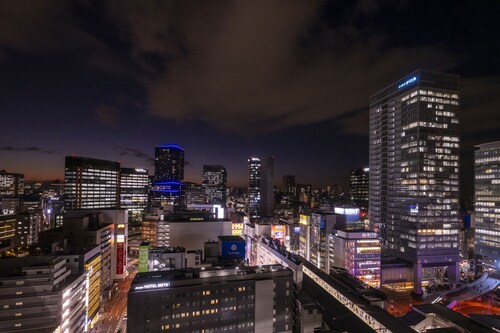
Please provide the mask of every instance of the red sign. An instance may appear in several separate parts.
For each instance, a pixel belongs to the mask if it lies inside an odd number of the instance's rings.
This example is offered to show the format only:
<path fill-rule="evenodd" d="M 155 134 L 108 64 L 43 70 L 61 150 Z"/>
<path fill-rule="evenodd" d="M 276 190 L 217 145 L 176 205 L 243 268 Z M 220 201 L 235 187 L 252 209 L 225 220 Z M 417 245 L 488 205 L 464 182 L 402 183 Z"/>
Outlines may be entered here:
<path fill-rule="evenodd" d="M 123 274 L 124 268 L 124 243 L 117 243 L 117 260 L 116 265 L 117 263 L 116 269 L 116 273 L 119 274 Z"/>

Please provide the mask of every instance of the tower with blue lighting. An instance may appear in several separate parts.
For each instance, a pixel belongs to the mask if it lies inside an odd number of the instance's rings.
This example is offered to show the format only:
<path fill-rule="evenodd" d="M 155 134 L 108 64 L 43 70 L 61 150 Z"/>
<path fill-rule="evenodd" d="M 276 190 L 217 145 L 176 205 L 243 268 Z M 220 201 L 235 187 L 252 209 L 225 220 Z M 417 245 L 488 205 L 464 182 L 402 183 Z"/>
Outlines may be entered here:
<path fill-rule="evenodd" d="M 155 147 L 155 171 L 153 188 L 155 201 L 160 202 L 167 202 L 174 205 L 179 203 L 183 183 L 184 173 L 184 149 L 177 145 L 173 144 L 164 145 Z"/>
<path fill-rule="evenodd" d="M 176 182 L 182 182 L 184 177 L 184 149 L 183 149 L 177 145 L 169 144 L 155 147 L 155 183 Z"/>

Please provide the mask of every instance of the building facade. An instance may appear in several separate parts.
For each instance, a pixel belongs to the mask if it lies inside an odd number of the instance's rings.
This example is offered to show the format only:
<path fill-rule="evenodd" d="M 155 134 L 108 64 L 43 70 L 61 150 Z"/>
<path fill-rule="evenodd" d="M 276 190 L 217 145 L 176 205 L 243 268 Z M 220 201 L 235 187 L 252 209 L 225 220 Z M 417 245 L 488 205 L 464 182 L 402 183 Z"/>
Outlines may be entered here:
<path fill-rule="evenodd" d="M 292 332 L 293 288 L 292 271 L 279 265 L 256 267 L 243 267 L 223 269 L 191 269 L 145 273 L 139 273 L 132 283 L 128 296 L 128 308 L 135 311 L 128 311 L 127 332 L 158 332 L 162 331 L 183 332 L 257 332 L 261 333 L 284 332 Z"/>
<path fill-rule="evenodd" d="M 328 234 L 327 239 L 327 273 L 333 268 L 342 268 L 347 270 L 351 275 L 375 288 L 380 287 L 381 251 L 380 241 L 376 233 L 363 230 L 348 230 L 344 231 L 336 230 Z"/>
<path fill-rule="evenodd" d="M 129 213 L 129 217 L 131 221 L 140 221 L 148 203 L 149 187 L 149 177 L 147 169 L 129 168 L 121 168 L 120 177 L 120 208 L 127 209 Z"/>
<path fill-rule="evenodd" d="M 351 170 L 350 178 L 349 183 L 351 202 L 359 205 L 363 207 L 368 207 L 369 197 L 369 168 L 364 168 L 362 169 L 355 169 Z"/>
<path fill-rule="evenodd" d="M 65 196 L 65 210 L 76 209 L 118 208 L 120 203 L 119 191 L 120 163 L 116 162 L 83 157 L 67 156 L 65 159 L 65 184 L 64 188 Z"/>
<path fill-rule="evenodd" d="M 0 198 L 5 196 L 10 197 L 16 197 L 24 194 L 24 174 L 7 172 L 3 170 L 4 171 L 0 171 Z"/>
<path fill-rule="evenodd" d="M 248 160 L 249 184 L 248 191 L 248 208 L 250 219 L 256 219 L 264 217 L 272 217 L 274 212 L 274 188 L 273 184 L 274 180 L 274 157 L 269 156 L 265 158 L 255 157 L 250 157 Z"/>
<path fill-rule="evenodd" d="M 480 256 L 480 260 L 483 264 L 483 269 L 500 271 L 500 141 L 499 141 L 476 146 L 475 157 L 475 240 L 474 239 L 476 256 Z"/>
<path fill-rule="evenodd" d="M 0 290 L 0 331 L 5 333 L 24 332 L 70 332 L 81 333 L 86 331 L 85 322 L 87 309 L 85 299 L 87 293 L 86 274 L 71 274 L 71 270 L 67 267 L 65 258 L 49 257 L 31 257 L 2 260 L 0 267 L 5 276 L 0 275 L 0 282 L 2 286 Z"/>
<path fill-rule="evenodd" d="M 159 183 L 175 181 L 182 181 L 184 178 L 184 149 L 177 145 L 171 144 L 160 146 L 155 147 L 155 176 L 154 174 L 155 183 Z"/>
<path fill-rule="evenodd" d="M 459 229 L 459 156 L 458 115 L 459 107 L 458 76 L 450 74 L 422 70 L 418 70 L 407 76 L 370 97 L 370 161 L 369 198 L 370 202 L 369 219 L 372 226 L 379 231 L 384 242 L 384 250 L 390 254 L 409 261 L 414 265 L 414 292 L 420 295 L 422 278 L 428 277 L 433 267 L 447 267 L 449 279 L 454 280 L 458 279 L 459 265 L 458 233 Z"/>
<path fill-rule="evenodd" d="M 262 166 L 261 159 L 257 157 L 250 157 L 248 160 L 248 175 L 249 179 L 248 194 L 248 209 L 249 217 L 252 219 L 261 218 L 261 211 L 262 199 L 261 195 L 262 183 Z"/>
<path fill-rule="evenodd" d="M 227 178 L 227 173 L 225 167 L 218 165 L 203 165 L 202 182 L 202 187 L 204 191 L 206 199 L 206 203 L 213 204 L 219 204 L 224 207 L 226 206 Z"/>

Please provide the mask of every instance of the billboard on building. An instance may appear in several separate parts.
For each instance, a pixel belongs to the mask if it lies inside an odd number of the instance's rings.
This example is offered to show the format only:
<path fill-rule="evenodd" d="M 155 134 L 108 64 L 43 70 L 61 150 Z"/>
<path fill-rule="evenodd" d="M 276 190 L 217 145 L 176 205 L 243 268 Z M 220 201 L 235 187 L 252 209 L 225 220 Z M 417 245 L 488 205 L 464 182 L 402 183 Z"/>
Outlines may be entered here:
<path fill-rule="evenodd" d="M 116 268 L 116 274 L 123 274 L 124 272 L 124 242 L 119 242 L 117 243 Z"/>
<path fill-rule="evenodd" d="M 232 235 L 237 236 L 241 236 L 243 235 L 244 225 L 243 223 L 232 223 Z"/>
<path fill-rule="evenodd" d="M 278 240 L 283 241 L 284 237 L 285 239 L 286 231 L 286 226 L 284 225 L 272 225 L 271 228 L 271 237 Z"/>
<path fill-rule="evenodd" d="M 142 243 L 139 247 L 139 251 L 138 268 L 138 272 L 148 272 L 149 268 L 148 264 L 149 256 L 149 243 L 146 245 L 142 245 Z"/>
<path fill-rule="evenodd" d="M 346 216 L 346 222 L 349 223 L 359 222 L 360 220 L 360 209 L 358 208 L 353 208 L 335 207 L 333 211 L 337 214 L 344 215 Z"/>
<path fill-rule="evenodd" d="M 245 242 L 242 238 L 241 240 L 231 241 L 222 241 L 221 244 L 221 256 L 224 258 L 239 258 L 244 259 L 245 257 L 245 250 L 246 246 Z"/>

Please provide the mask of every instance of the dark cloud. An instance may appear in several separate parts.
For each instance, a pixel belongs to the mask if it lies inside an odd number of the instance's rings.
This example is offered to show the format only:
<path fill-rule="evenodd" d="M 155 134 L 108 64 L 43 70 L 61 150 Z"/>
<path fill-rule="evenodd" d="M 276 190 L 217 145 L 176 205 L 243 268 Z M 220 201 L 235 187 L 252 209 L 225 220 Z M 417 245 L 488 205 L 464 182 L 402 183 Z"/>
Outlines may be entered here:
<path fill-rule="evenodd" d="M 150 165 L 154 165 L 154 159 L 150 155 L 145 153 L 139 149 L 127 147 L 117 146 L 115 147 L 118 151 L 118 155 L 123 156 L 132 156 L 141 159 L 145 161 Z"/>
<path fill-rule="evenodd" d="M 115 108 L 105 105 L 99 105 L 94 111 L 95 119 L 100 123 L 105 125 L 114 126 L 114 127 L 119 125 L 120 121 L 120 116 L 119 112 Z"/>
<path fill-rule="evenodd" d="M 186 2 L 149 2 L 145 5 L 134 2 L 110 1 L 109 11 L 132 45 L 134 58 L 154 68 L 155 72 L 146 83 L 150 112 L 163 118 L 181 121 L 189 120 L 204 121 L 216 126 L 242 132 L 249 128 L 254 131 L 266 131 L 332 119 L 367 105 L 367 94 L 416 68 L 427 67 L 440 70 L 449 66 L 451 57 L 443 50 L 424 46 L 384 48 L 385 35 L 378 33 L 367 33 L 350 21 L 334 26 L 321 25 L 318 2 L 281 1 L 223 1 L 213 4 Z M 352 11 L 358 17 L 371 16 L 380 9 L 374 1 L 360 1 Z M 156 61 L 146 61 L 153 55 Z M 345 131 L 352 132 L 351 128 L 345 126 Z M 343 125 L 350 125 L 345 119 Z"/>
<path fill-rule="evenodd" d="M 343 133 L 367 135 L 368 129 L 368 96 L 402 76 L 418 68 L 448 71 L 468 57 L 446 48 L 446 43 L 426 42 L 424 37 L 414 36 L 416 43 L 406 36 L 384 26 L 384 15 L 406 14 L 414 9 L 407 1 L 357 0 L 348 5 L 330 2 L 274 0 L 198 2 L 192 1 L 159 1 L 109 0 L 102 3 L 62 2 L 55 0 L 40 0 L 34 2 L 0 1 L 0 61 L 10 58 L 10 52 L 73 54 L 93 68 L 131 77 L 145 88 L 147 108 L 138 107 L 162 118 L 178 121 L 200 121 L 239 133 L 270 131 L 328 120 L 335 121 Z M 479 129 L 482 125 L 478 117 L 469 117 L 467 105 L 473 105 L 474 112 L 483 112 L 487 118 L 496 117 L 492 109 L 500 102 L 495 98 L 486 98 L 485 92 L 496 89 L 495 78 L 478 79 L 464 78 L 462 87 L 464 116 L 470 126 L 464 127 L 465 131 Z M 120 113 L 111 106 L 101 105 L 95 111 L 95 119 L 104 124 L 115 126 L 120 122 Z M 399 35 L 403 42 L 395 43 L 394 39 Z M 491 121 L 486 126 L 498 123 Z"/>
<path fill-rule="evenodd" d="M 17 147 L 10 145 L 6 145 L 4 146 L 0 146 L 0 151 L 13 152 L 36 152 L 50 154 L 54 153 L 53 151 L 47 150 L 43 148 L 39 147 L 32 146 L 28 147 Z"/>

